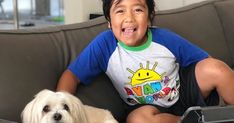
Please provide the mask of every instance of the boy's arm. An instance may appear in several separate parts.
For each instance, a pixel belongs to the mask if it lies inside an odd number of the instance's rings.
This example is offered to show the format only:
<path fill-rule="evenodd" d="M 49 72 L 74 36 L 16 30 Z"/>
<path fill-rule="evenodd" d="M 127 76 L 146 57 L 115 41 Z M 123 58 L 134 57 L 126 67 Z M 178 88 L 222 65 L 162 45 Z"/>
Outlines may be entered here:
<path fill-rule="evenodd" d="M 66 70 L 62 75 L 58 83 L 57 88 L 56 90 L 59 91 L 65 91 L 70 93 L 75 94 L 77 86 L 80 82 L 80 80 L 78 80 L 76 76 L 69 70 Z"/>

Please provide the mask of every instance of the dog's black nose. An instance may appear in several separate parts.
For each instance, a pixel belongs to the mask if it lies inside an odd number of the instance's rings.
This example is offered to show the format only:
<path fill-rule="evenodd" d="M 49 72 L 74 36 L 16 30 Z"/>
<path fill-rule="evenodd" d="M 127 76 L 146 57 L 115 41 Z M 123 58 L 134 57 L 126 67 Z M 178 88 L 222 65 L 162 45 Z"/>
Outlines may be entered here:
<path fill-rule="evenodd" d="M 55 113 L 53 117 L 54 119 L 54 120 L 58 121 L 62 119 L 62 115 L 59 113 Z"/>

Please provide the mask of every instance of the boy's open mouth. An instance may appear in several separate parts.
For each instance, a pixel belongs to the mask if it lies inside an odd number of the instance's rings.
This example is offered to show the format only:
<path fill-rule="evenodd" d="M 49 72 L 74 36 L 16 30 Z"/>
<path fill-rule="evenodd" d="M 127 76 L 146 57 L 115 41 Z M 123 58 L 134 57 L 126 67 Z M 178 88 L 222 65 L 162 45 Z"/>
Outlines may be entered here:
<path fill-rule="evenodd" d="M 134 28 L 122 28 L 121 30 L 126 37 L 129 37 L 133 35 L 133 33 L 138 29 Z"/>
<path fill-rule="evenodd" d="M 122 28 L 122 32 L 130 33 L 136 31 L 136 28 Z"/>

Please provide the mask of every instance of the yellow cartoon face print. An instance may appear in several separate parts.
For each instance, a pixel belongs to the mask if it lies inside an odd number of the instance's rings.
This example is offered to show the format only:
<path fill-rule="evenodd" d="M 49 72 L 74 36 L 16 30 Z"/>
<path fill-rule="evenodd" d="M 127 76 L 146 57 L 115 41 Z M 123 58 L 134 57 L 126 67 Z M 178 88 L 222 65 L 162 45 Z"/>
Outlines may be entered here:
<path fill-rule="evenodd" d="M 127 71 L 134 75 L 127 77 L 131 80 L 125 85 L 124 89 L 126 93 L 129 97 L 126 99 L 129 103 L 134 104 L 138 103 L 143 104 L 147 103 L 148 104 L 152 104 L 158 100 L 158 99 L 165 98 L 168 94 L 169 96 L 172 89 L 167 85 L 170 80 L 169 77 L 165 76 L 166 74 L 166 72 L 165 72 L 161 74 L 157 73 L 156 70 L 155 70 L 158 64 L 157 62 L 154 63 L 151 69 L 149 66 L 150 64 L 148 60 L 145 67 L 144 68 L 142 63 L 140 63 L 140 67 L 135 72 L 132 70 L 128 68 L 127 67 Z"/>
<path fill-rule="evenodd" d="M 137 85 L 142 84 L 149 81 L 161 81 L 162 79 L 163 74 L 161 75 L 160 75 L 155 71 L 156 65 L 157 67 L 157 62 L 153 65 L 152 69 L 149 69 L 149 61 L 147 61 L 146 68 L 143 67 L 142 63 L 140 63 L 140 68 L 135 72 L 128 68 L 127 69 L 129 72 L 133 74 L 133 76 L 131 77 L 127 77 L 131 80 L 130 83 L 133 86 Z"/>

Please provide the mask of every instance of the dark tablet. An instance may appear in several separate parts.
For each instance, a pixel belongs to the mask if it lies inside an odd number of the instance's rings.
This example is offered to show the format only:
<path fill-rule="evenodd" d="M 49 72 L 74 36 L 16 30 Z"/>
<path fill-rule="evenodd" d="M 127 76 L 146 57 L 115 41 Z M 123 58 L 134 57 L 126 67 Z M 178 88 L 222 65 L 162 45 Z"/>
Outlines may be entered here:
<path fill-rule="evenodd" d="M 234 123 L 234 106 L 215 106 L 203 107 L 195 106 L 197 107 L 192 107 L 188 108 L 181 118 L 181 119 L 180 123 Z"/>

